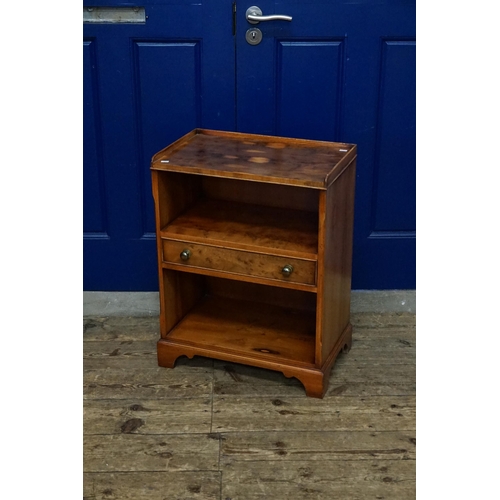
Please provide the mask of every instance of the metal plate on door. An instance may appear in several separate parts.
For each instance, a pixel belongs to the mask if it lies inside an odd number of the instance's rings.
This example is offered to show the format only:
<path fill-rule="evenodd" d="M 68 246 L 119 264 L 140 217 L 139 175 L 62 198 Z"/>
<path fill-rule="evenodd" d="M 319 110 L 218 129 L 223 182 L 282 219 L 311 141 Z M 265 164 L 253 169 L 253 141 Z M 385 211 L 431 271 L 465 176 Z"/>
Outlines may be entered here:
<path fill-rule="evenodd" d="M 258 45 L 262 40 L 263 35 L 262 34 L 261 30 L 257 28 L 251 28 L 247 30 L 246 35 L 246 40 L 249 44 L 254 45 Z"/>
<path fill-rule="evenodd" d="M 131 24 L 142 24 L 146 23 L 145 7 L 83 7 L 83 23 L 119 24 L 124 23 Z"/>

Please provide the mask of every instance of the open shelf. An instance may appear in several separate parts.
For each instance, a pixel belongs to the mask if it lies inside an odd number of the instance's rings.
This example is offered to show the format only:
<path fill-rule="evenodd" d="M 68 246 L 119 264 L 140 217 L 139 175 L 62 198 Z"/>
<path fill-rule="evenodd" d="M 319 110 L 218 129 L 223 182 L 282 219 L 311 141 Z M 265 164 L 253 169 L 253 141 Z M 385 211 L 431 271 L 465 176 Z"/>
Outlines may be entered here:
<path fill-rule="evenodd" d="M 280 305 L 240 300 L 219 296 L 206 296 L 170 331 L 165 340 L 222 352 L 233 353 L 251 358 L 266 359 L 282 364 L 314 366 L 315 358 L 315 312 L 287 308 Z"/>
<path fill-rule="evenodd" d="M 283 256 L 316 259 L 318 250 L 318 218 L 317 213 L 222 200 L 212 199 L 199 199 L 196 204 L 161 229 L 161 237 L 171 239 L 218 246 L 222 245 L 230 248 L 253 251 Z"/>

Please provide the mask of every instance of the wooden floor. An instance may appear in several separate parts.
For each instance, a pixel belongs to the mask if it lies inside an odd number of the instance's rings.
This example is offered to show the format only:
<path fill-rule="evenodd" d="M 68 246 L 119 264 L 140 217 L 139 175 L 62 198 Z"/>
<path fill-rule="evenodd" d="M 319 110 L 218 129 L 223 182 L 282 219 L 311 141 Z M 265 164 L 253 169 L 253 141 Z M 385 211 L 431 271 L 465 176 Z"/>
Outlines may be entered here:
<path fill-rule="evenodd" d="M 364 499 L 415 499 L 415 316 L 407 313 L 385 314 L 360 313 L 353 316 L 353 347 L 349 354 L 340 356 L 332 372 L 329 390 L 323 400 L 307 398 L 300 383 L 275 372 L 202 358 L 179 359 L 175 369 L 158 368 L 156 360 L 156 341 L 159 337 L 158 318 L 85 318 L 84 326 L 84 498 L 90 500 L 127 500 L 206 499 L 229 500 L 273 499 L 282 500 L 335 499 L 349 500 Z"/>

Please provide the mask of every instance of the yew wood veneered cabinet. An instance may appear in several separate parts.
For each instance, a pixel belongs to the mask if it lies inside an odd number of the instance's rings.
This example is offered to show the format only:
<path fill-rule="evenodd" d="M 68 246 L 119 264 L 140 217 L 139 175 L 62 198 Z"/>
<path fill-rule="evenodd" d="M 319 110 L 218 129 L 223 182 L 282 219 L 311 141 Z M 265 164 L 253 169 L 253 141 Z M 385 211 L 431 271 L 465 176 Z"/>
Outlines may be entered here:
<path fill-rule="evenodd" d="M 351 345 L 350 302 L 356 145 L 196 129 L 159 152 L 153 157 L 151 166 L 156 223 L 159 281 L 161 338 L 157 345 L 159 366 L 173 368 L 178 356 L 202 356 L 275 370 L 301 381 L 308 396 L 323 397 L 327 388 L 330 371 L 340 351 L 348 351 Z"/>

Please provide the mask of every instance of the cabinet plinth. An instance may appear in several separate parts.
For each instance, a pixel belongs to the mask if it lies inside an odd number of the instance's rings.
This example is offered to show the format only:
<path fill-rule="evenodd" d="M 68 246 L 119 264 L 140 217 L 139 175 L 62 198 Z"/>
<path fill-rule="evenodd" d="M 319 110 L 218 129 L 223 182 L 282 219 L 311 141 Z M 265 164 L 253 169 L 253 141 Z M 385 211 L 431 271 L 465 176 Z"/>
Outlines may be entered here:
<path fill-rule="evenodd" d="M 196 129 L 156 154 L 151 165 L 156 225 L 160 295 L 160 324 L 161 338 L 158 342 L 158 361 L 160 366 L 173 368 L 178 356 L 205 356 L 279 371 L 302 382 L 308 396 L 323 398 L 327 388 L 329 375 L 338 353 L 349 351 L 351 344 L 350 301 L 356 145 Z"/>

